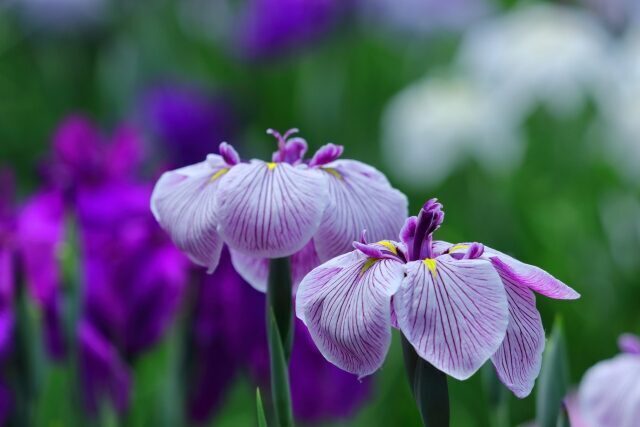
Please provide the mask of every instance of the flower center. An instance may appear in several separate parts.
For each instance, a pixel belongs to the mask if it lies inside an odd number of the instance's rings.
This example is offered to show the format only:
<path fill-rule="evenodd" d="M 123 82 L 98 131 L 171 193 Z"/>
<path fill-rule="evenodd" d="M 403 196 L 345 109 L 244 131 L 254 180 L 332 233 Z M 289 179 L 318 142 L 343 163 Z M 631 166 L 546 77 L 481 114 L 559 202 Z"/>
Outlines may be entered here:
<path fill-rule="evenodd" d="M 272 162 L 284 162 L 292 164 L 296 164 L 302 161 L 307 150 L 307 142 L 302 138 L 298 137 L 289 139 L 291 136 L 299 132 L 295 127 L 282 134 L 272 129 L 268 129 L 266 133 L 275 137 L 278 143 L 278 151 L 274 152 L 272 156 Z"/>

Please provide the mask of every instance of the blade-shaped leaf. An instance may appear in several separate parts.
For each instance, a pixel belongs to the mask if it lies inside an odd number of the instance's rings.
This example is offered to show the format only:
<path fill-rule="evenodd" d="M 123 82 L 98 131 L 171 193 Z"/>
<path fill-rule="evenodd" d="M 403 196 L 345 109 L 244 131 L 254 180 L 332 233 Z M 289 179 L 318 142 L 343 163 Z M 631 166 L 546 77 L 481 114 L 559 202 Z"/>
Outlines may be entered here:
<path fill-rule="evenodd" d="M 555 321 L 552 332 L 544 353 L 542 367 L 537 389 L 536 416 L 537 425 L 540 427 L 556 427 L 561 411 L 563 400 L 567 393 L 568 383 L 568 365 L 562 319 L 558 317 Z"/>
<path fill-rule="evenodd" d="M 285 354 L 276 319 L 272 308 L 268 306 L 268 335 L 270 358 L 272 395 L 277 424 L 282 427 L 289 427 L 294 425 L 293 421 L 287 363 L 285 359 Z"/>
<path fill-rule="evenodd" d="M 260 389 L 256 387 L 256 403 L 257 415 L 258 427 L 266 427 L 268 426 L 264 409 L 261 396 Z"/>

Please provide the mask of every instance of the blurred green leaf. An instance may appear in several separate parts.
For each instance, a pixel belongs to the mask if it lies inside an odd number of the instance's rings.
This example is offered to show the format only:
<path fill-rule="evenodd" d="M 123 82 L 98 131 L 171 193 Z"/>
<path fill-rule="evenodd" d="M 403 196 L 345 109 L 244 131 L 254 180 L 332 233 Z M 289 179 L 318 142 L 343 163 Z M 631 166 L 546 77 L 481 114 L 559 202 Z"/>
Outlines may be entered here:
<path fill-rule="evenodd" d="M 268 307 L 268 335 L 271 373 L 271 382 L 273 405 L 276 418 L 278 425 L 282 427 L 290 427 L 294 425 L 291 404 L 289 381 L 288 368 L 278 326 L 276 322 L 275 315 L 271 307 Z"/>
<path fill-rule="evenodd" d="M 558 316 L 555 320 L 551 335 L 545 350 L 540 377 L 538 382 L 536 407 L 537 411 L 536 418 L 537 425 L 540 427 L 556 427 L 562 407 L 563 400 L 567 393 L 568 385 L 568 365 L 562 318 Z"/>

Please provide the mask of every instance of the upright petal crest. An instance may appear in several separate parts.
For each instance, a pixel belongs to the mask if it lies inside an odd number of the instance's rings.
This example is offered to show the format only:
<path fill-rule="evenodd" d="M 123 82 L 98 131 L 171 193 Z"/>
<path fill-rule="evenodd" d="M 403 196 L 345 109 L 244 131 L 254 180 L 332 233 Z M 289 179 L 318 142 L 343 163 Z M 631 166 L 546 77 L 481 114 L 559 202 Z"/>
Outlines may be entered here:
<path fill-rule="evenodd" d="M 322 172 L 302 166 L 295 166 L 285 163 L 269 163 L 255 160 L 248 164 L 243 163 L 236 166 L 225 176 L 217 194 L 216 209 L 220 225 L 218 230 L 230 247 L 251 256 L 273 258 L 289 256 L 301 249 L 309 241 L 316 231 L 326 205 L 327 189 Z"/>
<path fill-rule="evenodd" d="M 322 169 L 327 178 L 329 189 L 328 203 L 319 228 L 314 240 L 320 260 L 325 261 L 351 250 L 353 241 L 358 240 L 363 230 L 367 229 L 367 238 L 371 241 L 378 241 L 388 239 L 396 239 L 408 213 L 408 202 L 406 196 L 399 191 L 391 187 L 385 176 L 377 170 L 360 162 L 351 160 L 338 160 L 326 165 Z"/>
<path fill-rule="evenodd" d="M 391 298 L 399 286 L 403 276 L 402 263 L 392 259 L 377 260 L 366 257 L 358 251 L 353 251 L 330 261 L 311 271 L 303 280 L 298 288 L 296 309 L 298 317 L 305 322 L 316 344 L 325 358 L 342 369 L 362 377 L 369 375 L 374 372 L 382 365 L 390 344 L 391 334 Z"/>
<path fill-rule="evenodd" d="M 188 255 L 191 260 L 197 264 L 208 268 L 209 273 L 217 267 L 223 243 L 217 232 L 218 221 L 215 206 L 216 194 L 219 188 L 220 178 L 230 169 L 219 155 L 209 155 L 206 161 L 164 173 L 157 183 L 151 197 L 151 209 L 156 219 L 160 224 L 170 235 L 175 244 Z"/>
<path fill-rule="evenodd" d="M 410 262 L 406 266 L 406 276 L 394 298 L 394 307 L 399 327 L 420 356 L 440 370 L 458 379 L 466 379 L 481 367 L 498 349 L 504 338 L 508 322 L 508 312 L 506 295 L 499 277 L 489 262 L 482 260 L 456 260 L 447 255 L 436 258 Z"/>

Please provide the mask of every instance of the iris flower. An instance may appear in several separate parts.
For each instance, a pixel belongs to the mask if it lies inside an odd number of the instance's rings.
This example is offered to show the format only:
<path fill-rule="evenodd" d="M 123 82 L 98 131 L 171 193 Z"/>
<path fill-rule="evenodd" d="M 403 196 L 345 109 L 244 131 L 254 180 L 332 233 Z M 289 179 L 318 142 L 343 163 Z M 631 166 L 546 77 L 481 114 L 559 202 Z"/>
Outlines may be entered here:
<path fill-rule="evenodd" d="M 303 159 L 308 147 L 304 139 L 298 137 L 290 138 L 297 130 L 293 129 L 282 135 L 272 130 L 267 131 L 277 138 L 278 148 L 270 162 L 259 160 L 242 161 L 232 146 L 223 142 L 219 148 L 219 155 L 211 154 L 203 162 L 167 172 L 161 176 L 152 194 L 151 208 L 157 220 L 175 242 L 195 263 L 205 267 L 211 272 L 217 267 L 224 243 L 230 246 L 233 264 L 241 275 L 258 290 L 265 291 L 268 272 L 268 258 L 290 257 L 294 284 L 315 266 L 349 250 L 353 239 L 366 227 L 375 239 L 390 238 L 400 230 L 407 207 L 406 196 L 391 187 L 385 176 L 371 166 L 352 160 L 339 160 L 344 147 L 332 144 L 323 145 L 309 160 Z"/>
<path fill-rule="evenodd" d="M 607 427 L 630 427 L 637 426 L 640 419 L 640 338 L 629 334 L 623 334 L 619 340 L 619 346 L 622 353 L 612 359 L 600 362 L 587 371 L 580 385 L 578 396 L 577 408 L 580 422 L 575 424 L 580 426 Z M 576 420 L 572 416 L 572 423 Z"/>
<path fill-rule="evenodd" d="M 400 242 L 385 240 L 370 244 L 363 241 L 353 243 L 356 250 L 335 258 L 311 271 L 300 283 L 297 295 L 297 315 L 308 327 L 312 337 L 326 359 L 345 370 L 363 377 L 375 372 L 382 365 L 390 344 L 392 326 L 398 328 L 412 345 L 419 356 L 443 372 L 459 380 L 468 378 L 490 358 L 502 382 L 519 397 L 528 396 L 539 373 L 545 337 L 539 313 L 536 309 L 534 291 L 555 299 L 574 299 L 579 297 L 578 293 L 546 272 L 478 243 L 453 244 L 433 240 L 433 234 L 440 226 L 444 217 L 441 204 L 433 198 L 424 205 L 418 216 L 407 220 L 400 234 Z"/>

